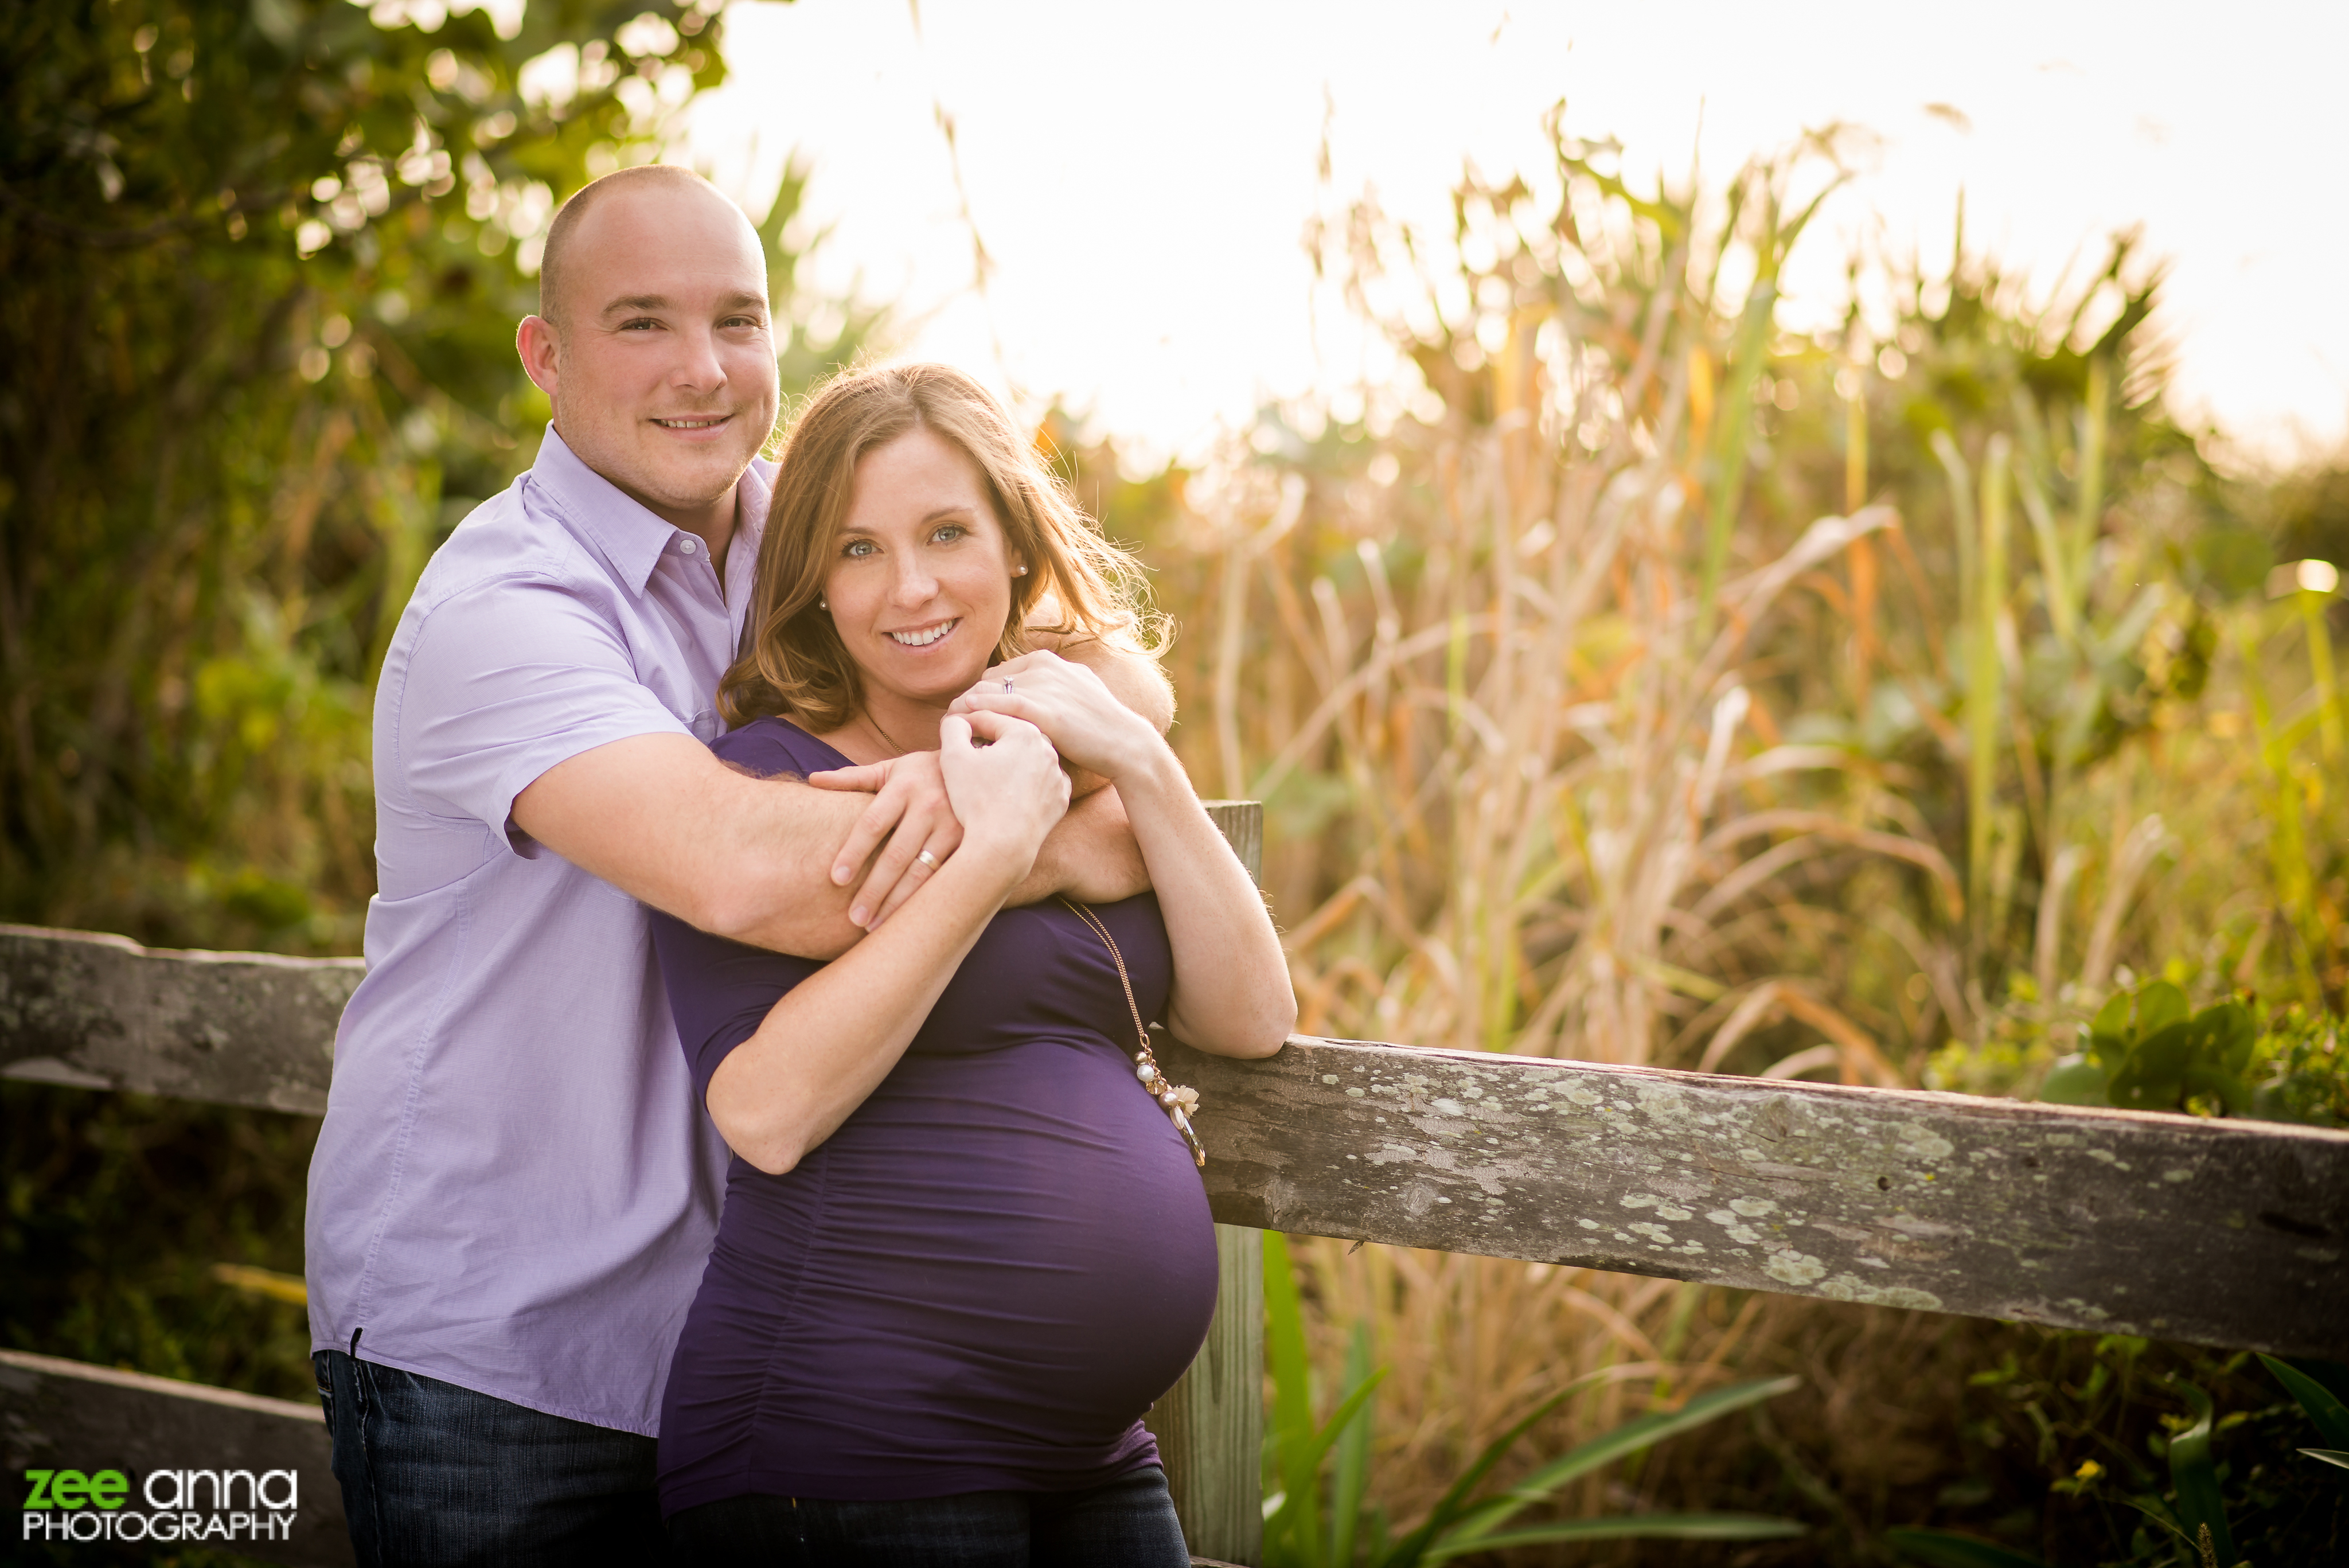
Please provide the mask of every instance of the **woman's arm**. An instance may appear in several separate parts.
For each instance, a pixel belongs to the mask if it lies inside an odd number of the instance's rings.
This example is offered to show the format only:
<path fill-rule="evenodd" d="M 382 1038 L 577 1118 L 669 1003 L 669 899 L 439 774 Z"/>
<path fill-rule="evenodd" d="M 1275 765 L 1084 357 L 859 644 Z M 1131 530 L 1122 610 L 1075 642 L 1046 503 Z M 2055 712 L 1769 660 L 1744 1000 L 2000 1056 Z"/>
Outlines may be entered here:
<path fill-rule="evenodd" d="M 1067 760 L 1111 778 L 1129 820 L 1166 923 L 1174 958 L 1166 1025 L 1184 1043 L 1213 1054 L 1242 1057 L 1268 1056 L 1278 1049 L 1297 1021 L 1295 998 L 1278 938 L 1257 888 L 1195 795 L 1178 760 L 1156 732 L 1117 701 L 1091 670 L 1047 653 L 1030 653 L 999 666 L 955 705 L 957 711 L 1002 713 L 1024 719 L 1046 733 Z"/>
<path fill-rule="evenodd" d="M 954 810 L 966 830 L 960 847 L 934 875 L 922 898 L 911 901 L 883 927 L 792 990 L 711 1075 L 706 1104 L 714 1123 L 736 1154 L 770 1175 L 787 1171 L 832 1135 L 885 1077 L 988 922 L 1028 874 L 1041 842 L 1066 808 L 1068 785 L 1051 745 L 1030 725 L 983 713 L 945 720 L 939 760 Z M 982 750 L 972 746 L 973 732 L 991 742 Z"/>

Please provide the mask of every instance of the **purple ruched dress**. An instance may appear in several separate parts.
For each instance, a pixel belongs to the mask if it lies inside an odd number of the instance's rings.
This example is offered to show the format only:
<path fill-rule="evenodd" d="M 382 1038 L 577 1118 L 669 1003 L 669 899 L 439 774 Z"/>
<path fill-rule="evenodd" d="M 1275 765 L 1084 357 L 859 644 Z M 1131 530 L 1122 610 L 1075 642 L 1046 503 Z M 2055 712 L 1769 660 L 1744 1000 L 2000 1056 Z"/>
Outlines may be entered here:
<path fill-rule="evenodd" d="M 715 1247 L 675 1355 L 660 1417 L 659 1481 L 665 1514 L 744 1493 L 846 1500 L 895 1500 L 979 1490 L 1061 1490 L 1094 1486 L 1157 1460 L 1141 1416 L 1177 1378 L 1202 1344 L 1216 1292 L 1214 1235 L 1201 1179 L 1180 1137 L 1133 1075 L 1131 1012 L 1108 950 L 1072 911 L 1053 900 L 995 916 L 886 1079 L 831 1137 L 782 1177 L 733 1160 Z M 683 1048 L 702 1096 L 718 1064 L 817 963 L 733 943 L 657 915 L 655 941 Z M 1162 1013 L 1171 976 L 1171 950 L 1154 897 L 1148 894 L 1093 910 L 1116 939 L 1145 1020 Z M 846 759 L 785 721 L 765 718 L 718 740 L 719 756 L 767 777 L 849 765 Z"/>

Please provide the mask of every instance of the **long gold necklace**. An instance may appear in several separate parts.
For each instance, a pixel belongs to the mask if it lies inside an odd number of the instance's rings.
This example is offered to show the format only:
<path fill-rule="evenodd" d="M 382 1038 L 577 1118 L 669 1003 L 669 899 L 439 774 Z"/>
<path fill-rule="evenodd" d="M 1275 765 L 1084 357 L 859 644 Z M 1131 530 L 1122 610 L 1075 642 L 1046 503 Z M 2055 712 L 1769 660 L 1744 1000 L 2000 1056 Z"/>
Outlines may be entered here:
<path fill-rule="evenodd" d="M 1195 1110 L 1200 1100 L 1195 1089 L 1172 1085 L 1158 1067 L 1122 954 L 1106 927 L 1089 908 L 1061 895 L 1059 900 L 1079 917 L 1106 945 L 1123 988 L 1139 1047 L 1134 1058 L 1137 1078 L 1165 1112 L 1188 1146 L 1198 1167 L 1205 1168 L 1206 1154 L 1188 1118 L 1188 1113 Z"/>

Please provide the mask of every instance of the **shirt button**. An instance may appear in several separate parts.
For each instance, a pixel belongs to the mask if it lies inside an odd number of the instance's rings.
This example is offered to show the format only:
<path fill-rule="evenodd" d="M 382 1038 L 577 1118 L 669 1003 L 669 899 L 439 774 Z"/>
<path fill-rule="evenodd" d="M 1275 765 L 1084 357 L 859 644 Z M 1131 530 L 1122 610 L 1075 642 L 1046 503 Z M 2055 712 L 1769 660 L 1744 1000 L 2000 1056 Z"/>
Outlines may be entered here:
<path fill-rule="evenodd" d="M 679 547 L 682 553 L 688 556 L 694 555 L 697 550 L 697 542 L 691 538 L 687 538 L 680 541 Z"/>

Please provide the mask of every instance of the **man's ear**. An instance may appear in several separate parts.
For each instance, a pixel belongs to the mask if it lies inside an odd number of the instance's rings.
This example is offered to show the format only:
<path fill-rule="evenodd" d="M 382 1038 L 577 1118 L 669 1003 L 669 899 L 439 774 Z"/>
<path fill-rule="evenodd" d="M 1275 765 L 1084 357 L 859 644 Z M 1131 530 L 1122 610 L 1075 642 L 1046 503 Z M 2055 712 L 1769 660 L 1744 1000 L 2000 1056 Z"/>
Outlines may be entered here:
<path fill-rule="evenodd" d="M 553 324 L 540 315 L 525 317 L 518 328 L 516 343 L 518 353 L 527 374 L 533 383 L 552 400 L 555 396 L 559 374 L 560 341 L 559 333 Z"/>

